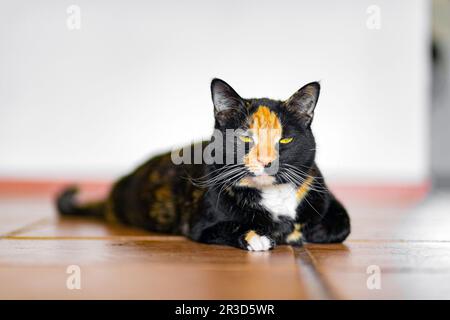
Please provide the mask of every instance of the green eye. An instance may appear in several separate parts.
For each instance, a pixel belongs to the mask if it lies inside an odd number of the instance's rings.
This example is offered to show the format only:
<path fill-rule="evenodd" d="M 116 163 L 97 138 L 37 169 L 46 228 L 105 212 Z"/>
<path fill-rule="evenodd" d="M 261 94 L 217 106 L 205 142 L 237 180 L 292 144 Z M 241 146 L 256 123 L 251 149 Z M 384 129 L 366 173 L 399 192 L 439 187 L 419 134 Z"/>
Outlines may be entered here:
<path fill-rule="evenodd" d="M 280 143 L 283 144 L 287 144 L 293 141 L 293 138 L 291 137 L 289 138 L 284 138 L 279 140 Z"/>
<path fill-rule="evenodd" d="M 249 143 L 253 141 L 251 137 L 247 136 L 239 136 L 239 139 L 244 142 Z"/>

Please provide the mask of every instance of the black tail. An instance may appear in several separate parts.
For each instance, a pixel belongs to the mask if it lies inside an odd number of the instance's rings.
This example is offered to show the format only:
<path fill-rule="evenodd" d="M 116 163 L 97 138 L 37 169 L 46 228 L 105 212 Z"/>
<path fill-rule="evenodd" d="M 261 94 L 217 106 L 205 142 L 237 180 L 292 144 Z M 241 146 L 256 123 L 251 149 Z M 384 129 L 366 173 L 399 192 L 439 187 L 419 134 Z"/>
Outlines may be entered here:
<path fill-rule="evenodd" d="M 106 214 L 106 205 L 104 201 L 92 202 L 86 204 L 80 205 L 76 200 L 76 195 L 78 191 L 76 187 L 69 187 L 59 194 L 57 198 L 56 203 L 58 210 L 61 215 L 85 216 L 103 218 Z"/>

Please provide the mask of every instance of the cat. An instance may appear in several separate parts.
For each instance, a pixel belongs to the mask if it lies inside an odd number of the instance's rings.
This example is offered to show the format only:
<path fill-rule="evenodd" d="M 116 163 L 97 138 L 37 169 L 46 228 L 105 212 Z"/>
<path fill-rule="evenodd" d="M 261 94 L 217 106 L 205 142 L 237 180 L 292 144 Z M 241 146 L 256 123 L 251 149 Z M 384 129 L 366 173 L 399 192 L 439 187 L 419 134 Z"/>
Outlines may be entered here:
<path fill-rule="evenodd" d="M 157 232 L 183 235 L 198 242 L 231 246 L 251 251 L 265 251 L 282 244 L 301 246 L 303 242 L 322 243 L 338 243 L 344 241 L 350 233 L 350 219 L 344 207 L 329 190 L 320 171 L 315 162 L 316 146 L 311 126 L 320 91 L 320 85 L 317 81 L 305 85 L 285 101 L 267 99 L 244 99 L 225 81 L 213 78 L 211 85 L 215 121 L 214 134 L 210 140 L 184 148 L 175 152 L 170 152 L 154 157 L 114 184 L 106 200 L 80 205 L 76 199 L 77 190 L 74 186 L 65 190 L 57 197 L 57 208 L 62 215 L 92 216 Z M 199 149 L 203 152 L 212 148 L 210 154 L 217 161 L 192 161 L 192 153 Z M 191 161 L 179 161 L 180 157 Z"/>

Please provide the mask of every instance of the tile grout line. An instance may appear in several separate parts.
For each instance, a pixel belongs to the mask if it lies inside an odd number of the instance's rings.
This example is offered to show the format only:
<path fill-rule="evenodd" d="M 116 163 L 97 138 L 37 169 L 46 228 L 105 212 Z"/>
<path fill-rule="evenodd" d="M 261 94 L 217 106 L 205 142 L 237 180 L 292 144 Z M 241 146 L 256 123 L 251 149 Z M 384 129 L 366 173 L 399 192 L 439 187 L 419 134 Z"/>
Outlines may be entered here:
<path fill-rule="evenodd" d="M 321 274 L 318 270 L 317 263 L 314 257 L 311 253 L 304 245 L 300 247 L 293 247 L 294 255 L 298 271 L 302 279 L 304 279 L 306 284 L 309 289 L 310 287 L 308 294 L 311 295 L 311 299 L 317 300 L 320 299 L 332 300 L 337 298 L 337 296 L 333 291 L 328 283 Z"/>
<path fill-rule="evenodd" d="M 129 236 L 125 235 L 109 236 L 20 236 L 19 234 L 32 230 L 33 228 L 49 221 L 49 218 L 42 218 L 25 226 L 4 234 L 0 235 L 0 239 L 19 240 L 136 240 L 151 241 L 163 239 L 170 241 L 181 241 L 186 238 L 182 236 L 164 235 L 155 235 Z M 445 243 L 450 243 L 450 240 L 419 240 L 397 239 L 354 239 L 346 241 L 349 243 Z"/>
<path fill-rule="evenodd" d="M 1 235 L 0 234 L 0 239 L 5 239 L 9 237 L 14 237 L 14 236 L 27 231 L 31 230 L 35 227 L 43 224 L 51 220 L 48 218 L 41 218 L 37 220 L 35 220 L 35 221 L 18 228 L 14 230 Z"/>

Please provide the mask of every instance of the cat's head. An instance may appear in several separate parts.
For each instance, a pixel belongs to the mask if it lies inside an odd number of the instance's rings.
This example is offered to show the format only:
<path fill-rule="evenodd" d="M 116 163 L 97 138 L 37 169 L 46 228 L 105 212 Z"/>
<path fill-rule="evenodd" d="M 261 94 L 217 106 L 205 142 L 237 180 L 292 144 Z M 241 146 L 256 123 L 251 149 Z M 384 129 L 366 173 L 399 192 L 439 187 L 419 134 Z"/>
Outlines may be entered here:
<path fill-rule="evenodd" d="M 212 99 L 214 104 L 215 126 L 216 130 L 223 132 L 232 128 L 236 133 L 235 137 L 231 142 L 235 148 L 233 152 L 237 162 L 245 169 L 245 173 L 238 176 L 241 185 L 268 185 L 276 183 L 287 182 L 294 176 L 288 173 L 294 172 L 307 174 L 307 170 L 312 166 L 315 156 L 315 141 L 311 129 L 311 123 L 313 119 L 315 107 L 319 98 L 320 86 L 318 82 L 309 83 L 301 88 L 285 101 L 274 100 L 265 98 L 257 99 L 246 99 L 241 97 L 232 87 L 222 80 L 214 79 L 211 84 Z M 230 153 L 230 148 L 226 148 L 225 153 Z M 235 151 L 244 149 L 242 153 Z M 230 144 L 229 140 L 225 146 Z"/>

